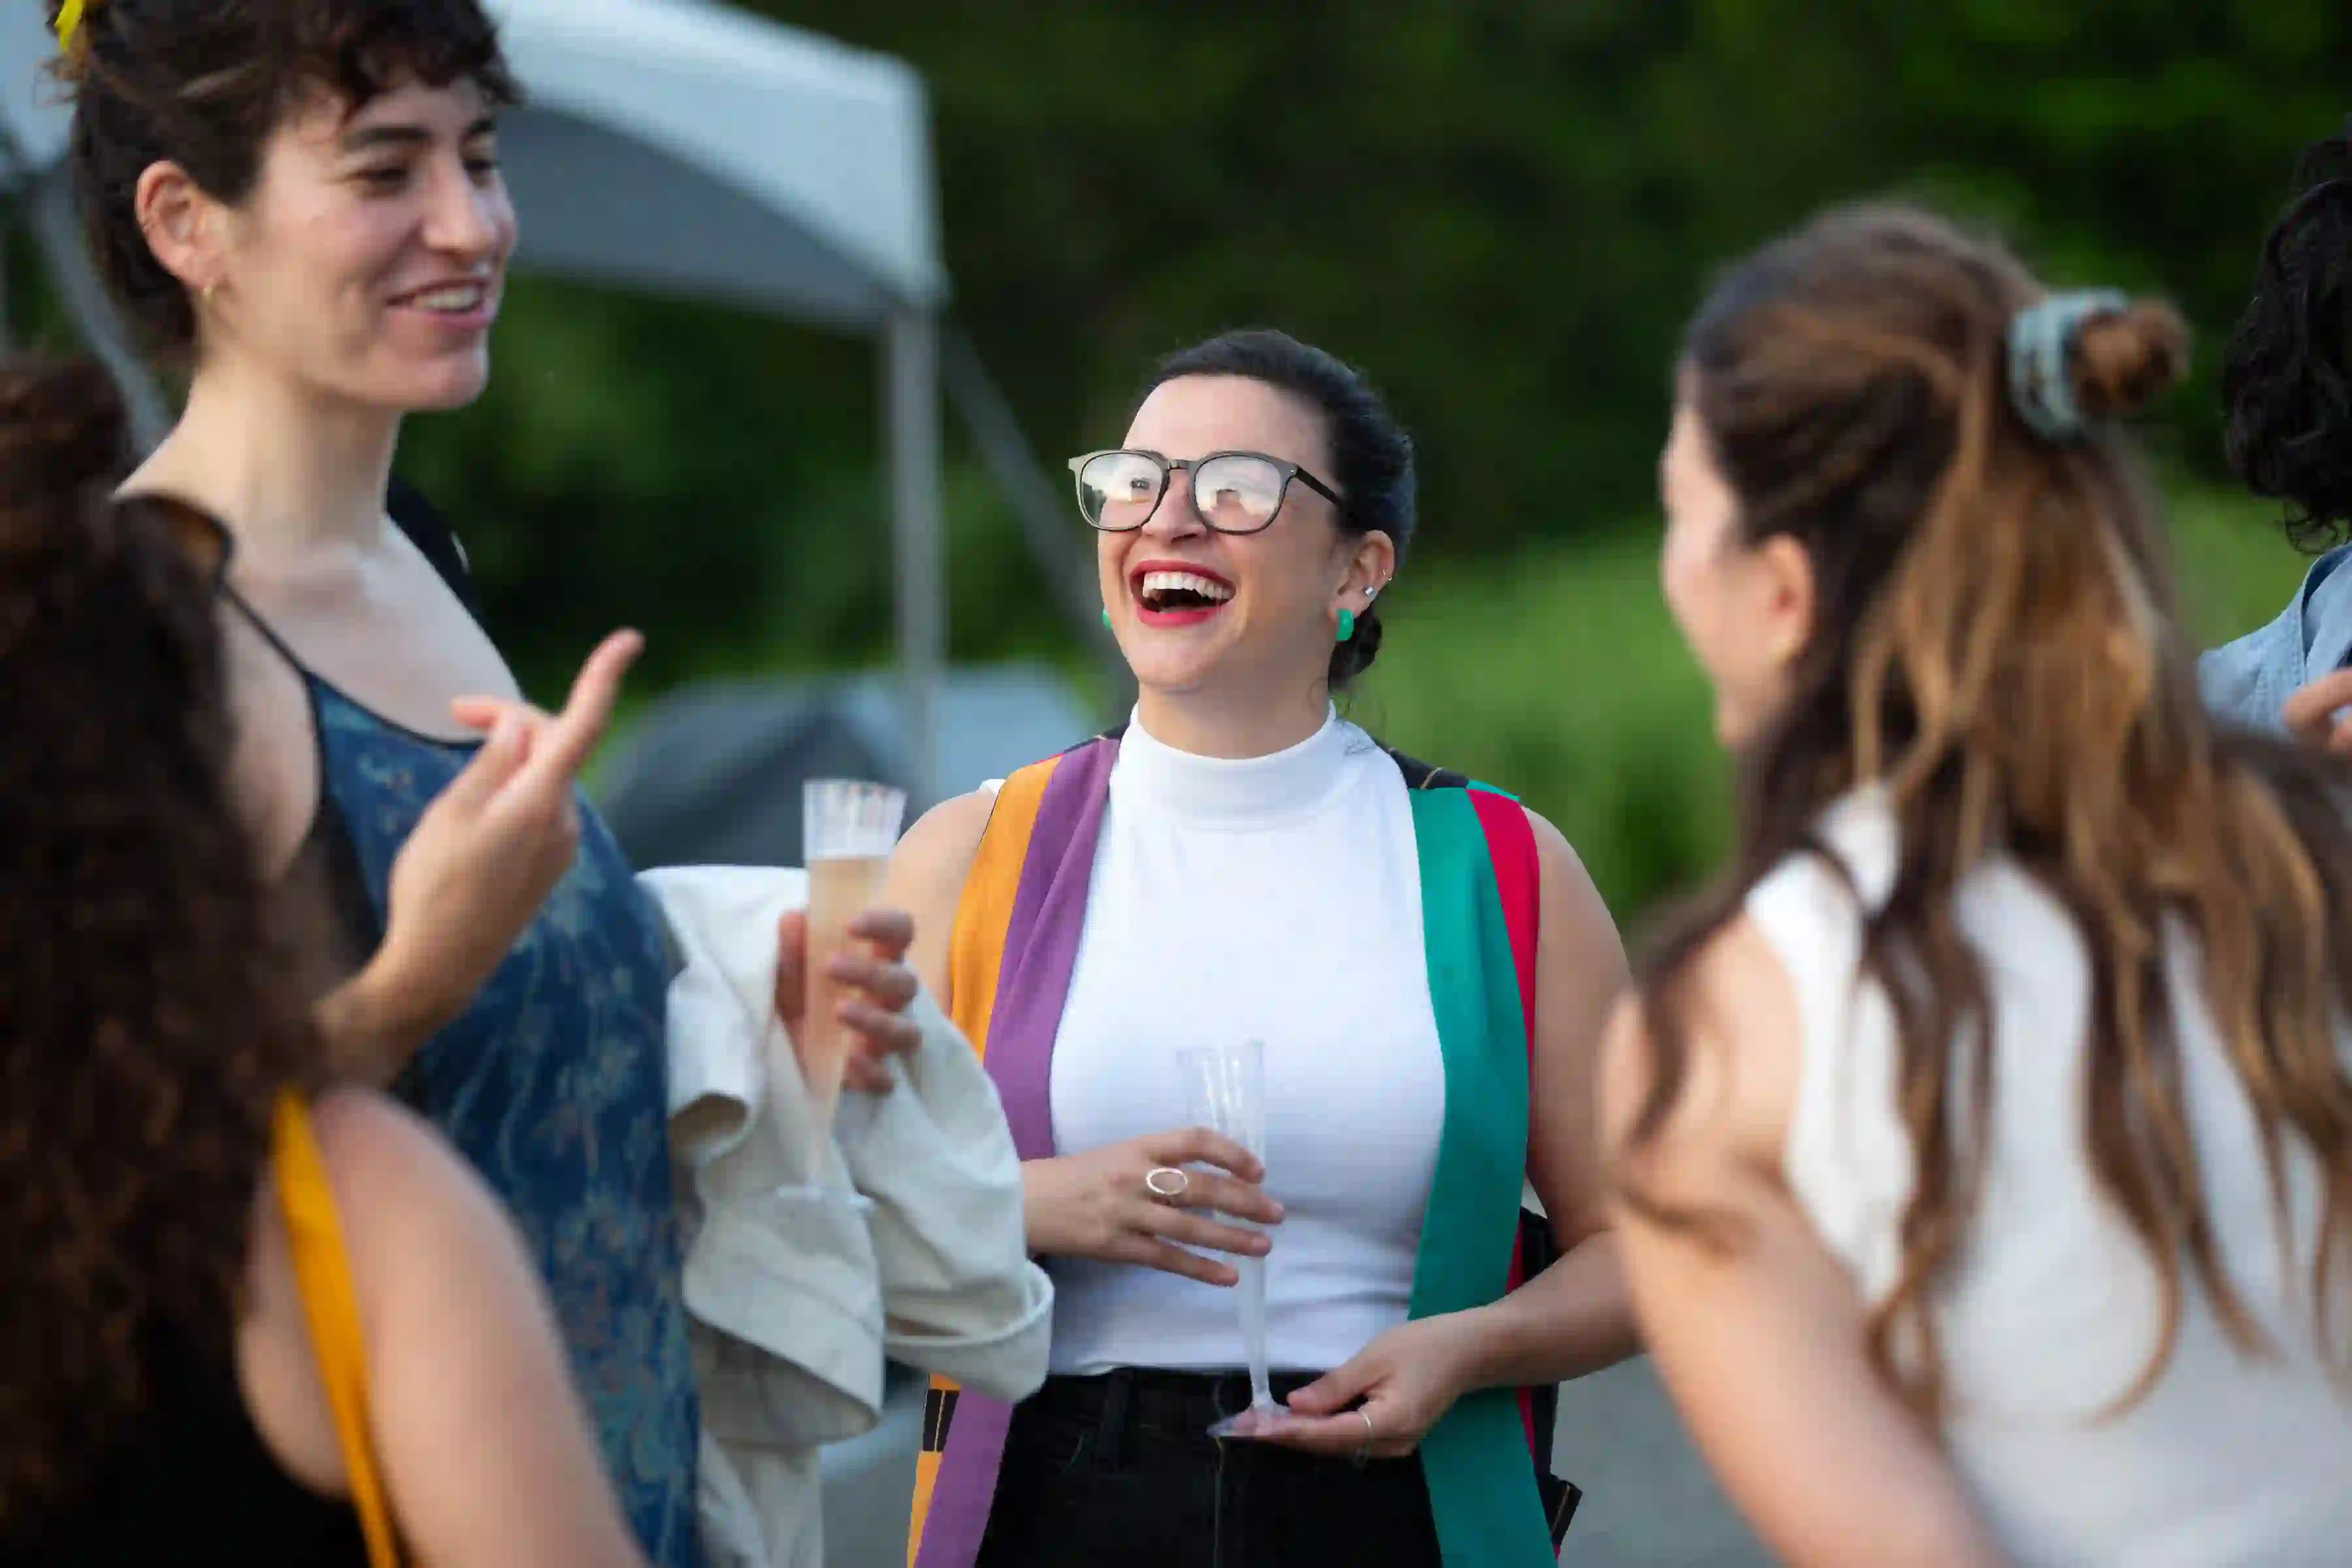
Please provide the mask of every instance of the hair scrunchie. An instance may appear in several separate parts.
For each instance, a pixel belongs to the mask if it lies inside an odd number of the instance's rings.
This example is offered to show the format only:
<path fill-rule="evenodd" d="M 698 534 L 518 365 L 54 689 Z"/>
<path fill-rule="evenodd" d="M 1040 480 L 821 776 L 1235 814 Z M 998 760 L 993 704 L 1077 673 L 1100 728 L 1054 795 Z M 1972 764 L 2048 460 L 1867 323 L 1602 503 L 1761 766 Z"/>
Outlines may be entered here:
<path fill-rule="evenodd" d="M 2115 289 L 2055 292 L 2016 314 L 2009 325 L 2007 340 L 2007 380 L 2010 401 L 2018 414 L 2037 435 L 2054 443 L 2073 442 L 2084 435 L 2085 422 L 2068 371 L 2071 350 L 2083 324 L 2095 317 L 2118 313 L 2129 307 L 2129 297 Z"/>

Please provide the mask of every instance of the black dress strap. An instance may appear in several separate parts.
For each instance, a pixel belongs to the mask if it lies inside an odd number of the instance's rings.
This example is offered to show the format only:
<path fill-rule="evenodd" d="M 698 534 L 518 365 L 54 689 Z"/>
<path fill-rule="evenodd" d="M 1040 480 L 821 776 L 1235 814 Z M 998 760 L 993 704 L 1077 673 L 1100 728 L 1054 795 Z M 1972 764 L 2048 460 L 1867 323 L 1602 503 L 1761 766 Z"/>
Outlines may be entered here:
<path fill-rule="evenodd" d="M 484 623 L 483 612 L 462 544 L 436 508 L 415 488 L 395 476 L 389 482 L 386 501 L 387 512 L 395 525 L 414 543 L 478 624 Z"/>
<path fill-rule="evenodd" d="M 225 580 L 218 586 L 219 595 L 241 615 L 304 681 L 307 689 L 311 679 L 310 670 L 302 659 L 272 626 L 231 584 Z"/>

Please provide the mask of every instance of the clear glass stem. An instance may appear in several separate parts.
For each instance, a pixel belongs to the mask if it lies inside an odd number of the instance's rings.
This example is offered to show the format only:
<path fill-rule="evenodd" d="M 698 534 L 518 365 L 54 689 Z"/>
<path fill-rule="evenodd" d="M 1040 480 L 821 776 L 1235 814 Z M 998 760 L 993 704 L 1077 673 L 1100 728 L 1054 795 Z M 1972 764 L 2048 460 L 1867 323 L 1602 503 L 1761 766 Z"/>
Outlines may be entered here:
<path fill-rule="evenodd" d="M 1271 1391 L 1265 1294 L 1265 1262 L 1263 1258 L 1237 1259 L 1239 1310 L 1251 1386 L 1253 1410 L 1272 1410 L 1276 1405 Z"/>

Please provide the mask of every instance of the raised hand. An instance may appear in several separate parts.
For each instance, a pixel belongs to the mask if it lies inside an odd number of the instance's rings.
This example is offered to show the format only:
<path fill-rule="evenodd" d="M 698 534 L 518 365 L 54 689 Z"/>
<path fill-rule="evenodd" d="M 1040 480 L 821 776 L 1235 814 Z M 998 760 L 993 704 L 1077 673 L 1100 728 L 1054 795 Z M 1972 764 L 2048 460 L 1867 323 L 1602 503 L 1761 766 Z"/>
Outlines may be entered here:
<path fill-rule="evenodd" d="M 488 732 L 487 742 L 470 763 L 426 809 L 390 869 L 386 937 L 364 975 L 378 997 L 375 1012 L 402 1056 L 463 1010 L 521 935 L 576 856 L 580 826 L 575 789 L 578 773 L 606 730 L 622 679 L 643 647 L 637 633 L 623 631 L 607 637 L 583 665 L 563 710 L 551 717 L 521 702 L 468 698 L 451 704 L 457 722 Z"/>

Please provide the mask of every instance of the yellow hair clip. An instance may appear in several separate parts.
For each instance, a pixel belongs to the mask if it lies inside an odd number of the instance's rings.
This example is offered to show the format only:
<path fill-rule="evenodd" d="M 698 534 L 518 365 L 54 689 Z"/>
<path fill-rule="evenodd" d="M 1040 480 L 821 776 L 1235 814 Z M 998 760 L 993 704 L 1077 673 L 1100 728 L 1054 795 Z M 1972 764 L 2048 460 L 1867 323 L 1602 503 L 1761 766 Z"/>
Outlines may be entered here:
<path fill-rule="evenodd" d="M 55 30 L 60 50 L 69 49 L 83 17 L 86 0 L 63 0 L 55 25 Z"/>

